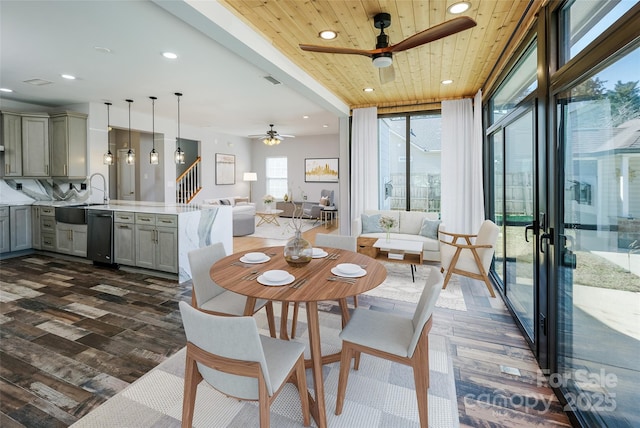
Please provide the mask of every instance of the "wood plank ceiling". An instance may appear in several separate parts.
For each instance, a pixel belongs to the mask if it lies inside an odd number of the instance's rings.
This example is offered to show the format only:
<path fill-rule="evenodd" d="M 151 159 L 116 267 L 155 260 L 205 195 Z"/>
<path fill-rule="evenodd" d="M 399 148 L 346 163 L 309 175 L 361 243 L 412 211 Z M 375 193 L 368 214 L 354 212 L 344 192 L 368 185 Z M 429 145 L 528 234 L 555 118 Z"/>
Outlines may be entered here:
<path fill-rule="evenodd" d="M 410 1 L 406 0 L 347 1 L 329 0 L 221 0 L 221 3 L 256 31 L 261 34 L 296 64 L 321 83 L 352 108 L 374 106 L 391 111 L 430 109 L 442 100 L 471 97 L 486 84 L 496 64 L 504 64 L 505 59 L 524 33 L 543 1 L 470 0 L 471 8 L 461 15 L 469 16 L 477 22 L 477 26 L 446 38 L 393 55 L 396 80 L 384 85 L 380 84 L 377 70 L 366 56 L 305 52 L 298 47 L 299 43 L 363 49 L 374 49 L 379 30 L 374 27 L 372 18 L 377 12 L 391 13 L 391 26 L 385 30 L 394 44 L 418 32 L 459 16 L 450 14 L 447 9 L 455 0 Z M 338 37 L 330 42 L 319 38 L 319 32 L 328 29 L 337 31 Z M 446 79 L 454 80 L 452 84 L 444 85 L 440 82 Z M 367 94 L 362 90 L 369 86 L 375 90 Z"/>

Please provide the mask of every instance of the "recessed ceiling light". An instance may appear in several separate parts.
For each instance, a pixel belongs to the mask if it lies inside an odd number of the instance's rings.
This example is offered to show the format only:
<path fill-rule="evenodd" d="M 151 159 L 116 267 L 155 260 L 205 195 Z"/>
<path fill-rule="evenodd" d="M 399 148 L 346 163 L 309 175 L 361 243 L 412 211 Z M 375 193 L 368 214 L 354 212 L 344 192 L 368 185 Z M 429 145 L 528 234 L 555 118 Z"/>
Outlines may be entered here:
<path fill-rule="evenodd" d="M 163 52 L 162 54 L 165 58 L 170 59 L 177 59 L 177 54 L 170 52 Z"/>
<path fill-rule="evenodd" d="M 337 33 L 335 31 L 329 30 L 324 30 L 319 33 L 319 37 L 325 40 L 332 40 L 336 38 L 337 37 Z"/>
<path fill-rule="evenodd" d="M 323 124 L 323 126 L 322 124 L 323 128 L 327 128 L 330 126 L 327 124 Z"/>
<path fill-rule="evenodd" d="M 463 1 L 464 2 L 460 2 L 452 4 L 448 9 L 449 13 L 454 14 L 459 14 L 464 12 L 468 10 L 471 6 L 469 2 Z"/>
<path fill-rule="evenodd" d="M 63 79 L 71 80 L 75 80 L 76 78 L 75 76 L 67 74 L 62 74 L 61 77 L 65 78 Z"/>
<path fill-rule="evenodd" d="M 303 119 L 307 119 L 310 117 L 308 115 L 304 115 L 303 118 Z"/>
<path fill-rule="evenodd" d="M 2 92 L 6 92 L 8 93 L 13 92 L 13 90 L 8 88 L 0 88 L 1 93 Z"/>
<path fill-rule="evenodd" d="M 374 88 L 368 87 L 366 88 L 364 88 L 363 91 L 366 92 L 373 92 L 374 90 Z"/>
<path fill-rule="evenodd" d="M 447 79 L 440 82 L 444 85 L 448 85 L 454 82 L 452 81 L 454 80 Z"/>

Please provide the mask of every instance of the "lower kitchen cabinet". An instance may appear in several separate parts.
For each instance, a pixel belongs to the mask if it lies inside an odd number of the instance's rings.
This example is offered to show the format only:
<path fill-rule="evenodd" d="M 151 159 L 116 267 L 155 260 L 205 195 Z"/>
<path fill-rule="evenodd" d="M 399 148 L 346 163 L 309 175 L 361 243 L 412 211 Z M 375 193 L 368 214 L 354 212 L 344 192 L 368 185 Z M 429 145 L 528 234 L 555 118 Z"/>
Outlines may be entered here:
<path fill-rule="evenodd" d="M 0 207 L 0 253 L 5 253 L 10 252 L 10 226 L 9 211 L 9 207 Z"/>
<path fill-rule="evenodd" d="M 136 266 L 151 269 L 174 273 L 178 273 L 178 256 L 177 252 L 178 244 L 177 216 L 169 215 L 164 215 L 142 214 L 137 213 L 135 229 Z M 155 224 L 162 224 L 167 226 L 158 226 Z"/>
<path fill-rule="evenodd" d="M 124 265 L 133 266 L 137 265 L 135 257 L 136 251 L 135 243 L 134 216 L 132 212 L 116 212 L 114 216 L 114 251 L 115 263 Z"/>
<path fill-rule="evenodd" d="M 32 248 L 32 242 L 31 205 L 25 205 L 23 206 L 14 206 L 10 207 L 10 246 L 11 251 L 18 251 Z"/>
<path fill-rule="evenodd" d="M 56 223 L 56 252 L 87 258 L 87 225 L 84 224 L 80 225 L 76 224 Z"/>

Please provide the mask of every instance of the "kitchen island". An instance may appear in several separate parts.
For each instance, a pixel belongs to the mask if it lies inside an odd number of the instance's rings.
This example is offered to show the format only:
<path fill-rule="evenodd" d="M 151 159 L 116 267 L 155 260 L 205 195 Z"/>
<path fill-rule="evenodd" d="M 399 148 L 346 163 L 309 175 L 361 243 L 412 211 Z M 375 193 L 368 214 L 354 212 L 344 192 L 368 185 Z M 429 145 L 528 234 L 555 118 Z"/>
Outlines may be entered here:
<path fill-rule="evenodd" d="M 114 242 L 116 263 L 176 273 L 181 284 L 192 277 L 187 255 L 189 251 L 210 245 L 216 242 L 222 242 L 229 255 L 233 250 L 231 208 L 223 206 L 206 206 L 130 201 L 119 200 L 100 205 L 90 205 L 86 207 L 90 214 L 91 210 L 112 211 L 115 219 Z M 119 254 L 128 249 L 129 253 L 125 255 Z M 88 240 L 93 237 L 89 233 Z"/>

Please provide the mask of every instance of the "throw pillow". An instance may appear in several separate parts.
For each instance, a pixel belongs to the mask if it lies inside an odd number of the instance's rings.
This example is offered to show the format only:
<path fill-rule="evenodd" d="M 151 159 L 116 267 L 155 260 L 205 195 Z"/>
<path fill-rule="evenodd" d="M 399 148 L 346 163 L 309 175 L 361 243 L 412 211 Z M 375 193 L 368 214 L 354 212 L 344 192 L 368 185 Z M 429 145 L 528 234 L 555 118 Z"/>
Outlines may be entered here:
<path fill-rule="evenodd" d="M 385 231 L 380 227 L 379 222 L 382 214 L 369 215 L 363 214 L 361 215 L 362 229 L 362 233 L 380 233 Z"/>
<path fill-rule="evenodd" d="M 323 206 L 329 206 L 329 198 L 327 197 L 321 197 L 320 200 L 319 204 Z"/>
<path fill-rule="evenodd" d="M 227 199 L 221 199 L 220 202 L 221 205 L 231 205 L 230 201 Z"/>
<path fill-rule="evenodd" d="M 438 232 L 441 221 L 439 220 L 431 220 L 427 218 L 424 218 L 419 234 L 425 237 L 433 239 L 438 239 Z"/>

